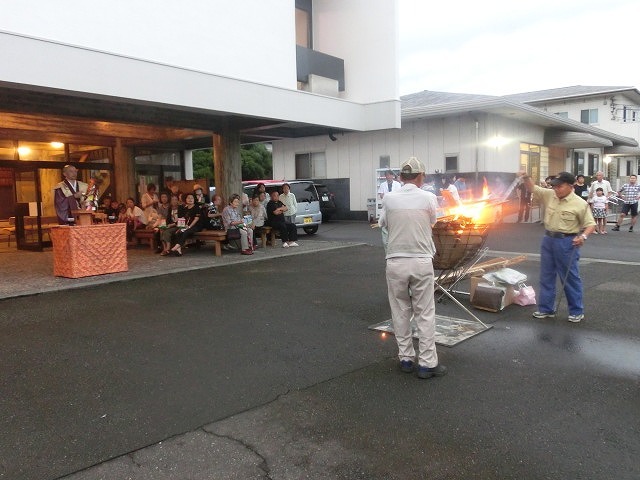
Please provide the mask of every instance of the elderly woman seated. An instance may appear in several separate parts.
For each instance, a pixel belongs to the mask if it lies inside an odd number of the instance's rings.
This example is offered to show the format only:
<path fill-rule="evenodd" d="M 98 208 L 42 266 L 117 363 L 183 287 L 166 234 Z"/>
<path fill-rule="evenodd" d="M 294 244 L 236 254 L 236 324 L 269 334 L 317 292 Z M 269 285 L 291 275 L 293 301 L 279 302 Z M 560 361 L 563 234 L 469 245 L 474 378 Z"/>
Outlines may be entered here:
<path fill-rule="evenodd" d="M 229 204 L 223 209 L 222 217 L 225 228 L 227 231 L 227 238 L 230 238 L 230 231 L 235 231 L 231 233 L 231 237 L 233 237 L 233 233 L 240 233 L 241 253 L 244 255 L 253 255 L 253 230 L 246 228 L 243 217 L 241 216 L 240 209 L 241 200 L 239 194 L 233 194 L 229 200 Z"/>

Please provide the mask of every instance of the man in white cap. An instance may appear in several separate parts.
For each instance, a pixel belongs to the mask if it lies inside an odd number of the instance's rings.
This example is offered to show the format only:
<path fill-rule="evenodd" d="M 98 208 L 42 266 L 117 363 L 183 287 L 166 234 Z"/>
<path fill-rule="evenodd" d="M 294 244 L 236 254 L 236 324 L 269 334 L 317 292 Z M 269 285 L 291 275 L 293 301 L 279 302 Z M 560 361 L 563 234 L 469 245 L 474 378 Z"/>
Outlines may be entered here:
<path fill-rule="evenodd" d="M 400 368 L 403 372 L 410 373 L 414 371 L 414 364 L 416 357 L 412 336 L 411 319 L 415 318 L 419 339 L 418 365 L 417 374 L 420 379 L 446 375 L 446 367 L 438 363 L 435 341 L 434 271 L 432 261 L 435 251 L 435 246 L 432 239 L 432 226 L 436 221 L 437 198 L 434 194 L 420 189 L 425 177 L 425 167 L 416 157 L 411 157 L 401 165 L 400 178 L 404 184 L 399 190 L 390 192 L 385 195 L 382 203 L 383 207 L 379 221 L 380 226 L 388 228 L 388 241 L 386 255 L 386 275 L 394 332 L 399 349 Z"/>

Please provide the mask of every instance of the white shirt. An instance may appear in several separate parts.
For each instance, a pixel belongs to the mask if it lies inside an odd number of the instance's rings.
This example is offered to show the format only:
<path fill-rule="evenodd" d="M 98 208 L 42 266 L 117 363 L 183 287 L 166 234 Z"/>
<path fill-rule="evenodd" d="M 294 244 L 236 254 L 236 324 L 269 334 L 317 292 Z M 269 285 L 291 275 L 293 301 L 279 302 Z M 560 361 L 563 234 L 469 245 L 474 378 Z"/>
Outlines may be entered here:
<path fill-rule="evenodd" d="M 391 190 L 389 190 L 389 186 L 387 180 L 385 179 L 380 185 L 378 190 L 378 194 L 383 196 L 390 192 L 391 191 L 395 191 L 399 190 L 402 186 L 402 184 L 394 179 L 392 182 Z"/>
<path fill-rule="evenodd" d="M 435 246 L 432 239 L 432 226 L 436 221 L 437 200 L 435 194 L 422 190 L 413 184 L 407 183 L 400 188 L 400 190 L 391 192 L 384 196 L 382 203 L 383 207 L 379 220 L 379 225 L 388 229 L 387 259 L 395 257 L 415 257 L 432 258 L 435 254 Z"/>
<path fill-rule="evenodd" d="M 613 192 L 612 188 L 609 181 L 603 179 L 602 181 L 594 181 L 590 184 L 589 189 L 589 198 L 595 196 L 597 188 L 602 188 L 605 197 L 610 196 Z"/>
<path fill-rule="evenodd" d="M 291 191 L 287 194 L 283 193 L 279 195 L 279 200 L 287 207 L 287 211 L 283 212 L 285 216 L 295 216 L 297 212 L 297 201 L 295 196 Z"/>

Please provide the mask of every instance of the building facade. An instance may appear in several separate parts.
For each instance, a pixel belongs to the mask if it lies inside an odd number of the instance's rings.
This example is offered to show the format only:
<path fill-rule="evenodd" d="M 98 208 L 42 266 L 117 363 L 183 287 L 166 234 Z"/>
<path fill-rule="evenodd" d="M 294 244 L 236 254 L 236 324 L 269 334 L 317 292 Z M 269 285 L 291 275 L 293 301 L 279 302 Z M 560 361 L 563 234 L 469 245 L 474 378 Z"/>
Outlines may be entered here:
<path fill-rule="evenodd" d="M 343 207 L 340 213 L 342 218 L 366 218 L 371 200 L 376 198 L 377 169 L 399 166 L 406 157 L 416 156 L 424 162 L 430 174 L 445 174 L 465 177 L 467 185 L 478 194 L 486 178 L 492 189 L 501 189 L 512 180 L 517 171 L 526 170 L 539 180 L 563 170 L 591 175 L 606 166 L 605 159 L 614 152 L 637 152 L 638 146 L 633 128 L 615 131 L 603 128 L 601 124 L 581 122 L 577 108 L 568 115 L 520 102 L 517 98 L 424 91 L 402 97 L 402 128 L 372 132 L 355 132 L 338 135 L 335 141 L 324 137 L 314 137 L 279 140 L 273 143 L 274 178 L 291 178 L 312 177 L 330 185 Z M 578 158 L 587 158 L 590 163 L 577 163 Z"/>
<path fill-rule="evenodd" d="M 240 143 L 314 135 L 333 136 L 343 132 L 387 129 L 400 127 L 400 104 L 397 94 L 397 2 L 385 0 L 249 0 L 231 3 L 221 0 L 197 0 L 184 4 L 163 0 L 152 2 L 116 0 L 100 4 L 69 0 L 54 2 L 36 0 L 27 3 L 11 2 L 5 5 L 0 24 L 0 191 L 0 221 L 14 214 L 17 204 L 35 204 L 40 215 L 52 213 L 51 187 L 61 179 L 60 168 L 69 162 L 80 169 L 81 179 L 102 178 L 102 191 L 121 200 L 139 195 L 145 183 L 185 179 L 189 172 L 184 163 L 192 149 L 214 147 L 216 187 L 225 195 L 241 189 Z"/>
<path fill-rule="evenodd" d="M 574 86 L 513 95 L 506 97 L 541 109 L 545 111 L 614 133 L 640 140 L 640 93 L 635 87 L 605 86 Z M 577 174 L 592 176 L 598 171 L 603 171 L 615 187 L 625 182 L 630 174 L 640 174 L 640 148 L 620 145 L 603 145 L 593 148 L 573 148 L 568 152 L 567 169 Z"/>

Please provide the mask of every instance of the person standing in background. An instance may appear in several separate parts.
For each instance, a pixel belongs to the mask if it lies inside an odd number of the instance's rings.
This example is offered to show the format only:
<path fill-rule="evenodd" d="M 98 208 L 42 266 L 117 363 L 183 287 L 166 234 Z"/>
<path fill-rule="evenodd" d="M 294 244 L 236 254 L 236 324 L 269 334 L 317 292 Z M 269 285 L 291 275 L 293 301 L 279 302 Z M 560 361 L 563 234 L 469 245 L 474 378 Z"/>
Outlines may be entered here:
<path fill-rule="evenodd" d="M 574 192 L 581 198 L 586 201 L 588 201 L 589 197 L 588 187 L 585 183 L 584 175 L 580 174 L 576 176 L 576 182 L 574 185 Z"/>
<path fill-rule="evenodd" d="M 396 179 L 396 177 L 392 170 L 387 170 L 385 173 L 385 181 L 380 184 L 378 191 L 378 195 L 380 199 L 383 199 L 385 194 L 390 192 L 399 190 L 401 188 L 401 184 Z"/>
<path fill-rule="evenodd" d="M 601 170 L 595 173 L 596 180 L 591 183 L 589 187 L 589 191 L 588 198 L 592 198 L 595 194 L 597 188 L 602 188 L 604 193 L 607 198 L 611 196 L 614 192 L 609 181 L 604 179 L 604 174 Z"/>
<path fill-rule="evenodd" d="M 622 199 L 623 203 L 620 215 L 616 224 L 611 231 L 619 231 L 621 225 L 627 213 L 631 215 L 631 224 L 628 231 L 632 232 L 638 216 L 638 202 L 640 198 L 640 185 L 637 184 L 637 175 L 630 175 L 628 184 L 624 184 L 618 192 L 618 196 Z"/>
<path fill-rule="evenodd" d="M 287 208 L 287 209 L 284 215 L 286 221 L 290 223 L 295 224 L 296 222 L 297 206 L 297 201 L 295 195 L 290 190 L 290 186 L 288 183 L 284 183 L 282 186 L 283 193 L 279 195 L 279 201 L 283 203 Z"/>

